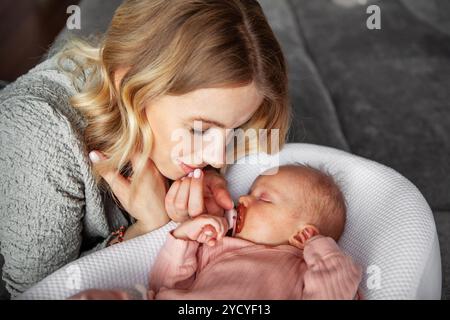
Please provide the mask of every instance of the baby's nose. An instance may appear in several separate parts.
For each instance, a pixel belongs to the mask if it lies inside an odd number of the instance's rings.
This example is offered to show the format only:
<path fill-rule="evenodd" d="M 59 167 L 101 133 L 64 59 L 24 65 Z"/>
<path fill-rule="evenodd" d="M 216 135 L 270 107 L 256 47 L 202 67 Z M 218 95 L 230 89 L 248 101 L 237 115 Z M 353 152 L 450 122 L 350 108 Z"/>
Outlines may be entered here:
<path fill-rule="evenodd" d="M 246 195 L 239 197 L 239 203 L 243 204 L 246 207 L 248 207 L 251 203 L 253 201 L 253 197 L 250 195 Z"/>

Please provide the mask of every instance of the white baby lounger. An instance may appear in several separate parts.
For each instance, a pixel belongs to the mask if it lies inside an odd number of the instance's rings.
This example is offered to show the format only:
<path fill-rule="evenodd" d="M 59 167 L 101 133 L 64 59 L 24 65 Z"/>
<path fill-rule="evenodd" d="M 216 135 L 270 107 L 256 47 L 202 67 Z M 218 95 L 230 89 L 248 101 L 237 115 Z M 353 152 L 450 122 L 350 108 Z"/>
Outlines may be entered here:
<path fill-rule="evenodd" d="M 360 288 L 366 299 L 441 299 L 441 264 L 439 246 L 433 215 L 423 196 L 412 183 L 395 171 L 378 163 L 335 149 L 321 146 L 295 143 L 286 145 L 278 155 L 269 156 L 264 154 L 254 155 L 242 159 L 230 167 L 226 175 L 235 204 L 239 195 L 246 194 L 255 177 L 269 167 L 291 163 L 305 163 L 320 169 L 325 169 L 335 176 L 344 193 L 348 206 L 348 215 L 345 231 L 339 243 L 341 247 L 363 266 L 364 273 Z M 172 222 L 157 231 L 104 249 L 70 263 L 44 279 L 18 297 L 18 299 L 63 299 L 88 288 L 99 288 L 108 289 L 115 288 L 126 289 L 135 294 L 137 298 L 141 297 L 140 293 L 147 285 L 148 273 L 166 237 L 167 232 L 175 227 L 177 223 Z"/>

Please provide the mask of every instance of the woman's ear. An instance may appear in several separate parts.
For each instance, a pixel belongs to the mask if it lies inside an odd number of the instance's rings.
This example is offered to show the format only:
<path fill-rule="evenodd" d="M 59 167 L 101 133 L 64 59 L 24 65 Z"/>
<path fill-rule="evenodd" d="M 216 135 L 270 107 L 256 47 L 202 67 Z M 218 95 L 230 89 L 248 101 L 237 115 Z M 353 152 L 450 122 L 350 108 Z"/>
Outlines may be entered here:
<path fill-rule="evenodd" d="M 313 237 L 320 234 L 318 228 L 313 225 L 308 224 L 303 226 L 296 230 L 289 240 L 290 245 L 294 246 L 300 249 L 304 249 L 306 242 Z"/>

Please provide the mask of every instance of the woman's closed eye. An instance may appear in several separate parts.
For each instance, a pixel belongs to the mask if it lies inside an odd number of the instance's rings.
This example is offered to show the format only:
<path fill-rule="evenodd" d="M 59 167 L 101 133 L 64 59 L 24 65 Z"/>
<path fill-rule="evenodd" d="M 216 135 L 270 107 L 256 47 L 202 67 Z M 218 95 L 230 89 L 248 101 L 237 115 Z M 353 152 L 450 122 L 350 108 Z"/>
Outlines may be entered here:
<path fill-rule="evenodd" d="M 190 129 L 192 130 L 190 130 L 192 134 L 197 135 L 202 135 L 209 129 L 203 130 L 197 130 L 193 128 Z"/>

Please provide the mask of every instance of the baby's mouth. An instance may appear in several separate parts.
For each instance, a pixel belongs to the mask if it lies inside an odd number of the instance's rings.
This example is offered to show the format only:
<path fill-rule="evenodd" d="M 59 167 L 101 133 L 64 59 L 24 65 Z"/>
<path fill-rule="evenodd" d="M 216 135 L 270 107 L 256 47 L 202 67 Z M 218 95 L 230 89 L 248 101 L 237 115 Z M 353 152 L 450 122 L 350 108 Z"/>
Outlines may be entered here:
<path fill-rule="evenodd" d="M 240 233 L 242 230 L 245 218 L 246 207 L 242 204 L 240 203 L 237 207 L 237 215 L 236 228 L 235 233 Z"/>

